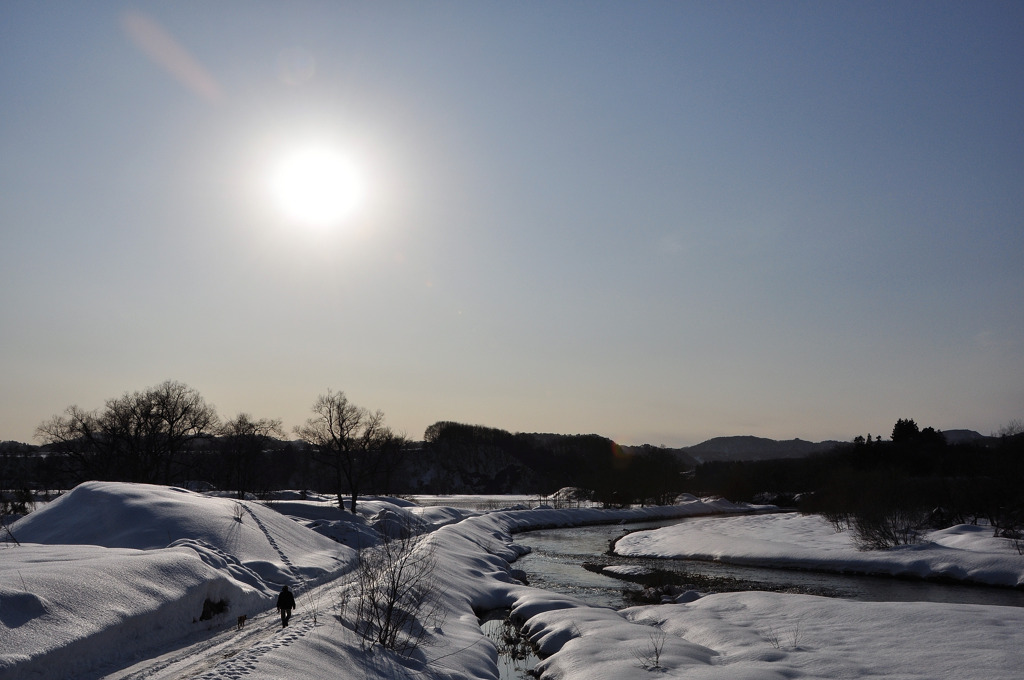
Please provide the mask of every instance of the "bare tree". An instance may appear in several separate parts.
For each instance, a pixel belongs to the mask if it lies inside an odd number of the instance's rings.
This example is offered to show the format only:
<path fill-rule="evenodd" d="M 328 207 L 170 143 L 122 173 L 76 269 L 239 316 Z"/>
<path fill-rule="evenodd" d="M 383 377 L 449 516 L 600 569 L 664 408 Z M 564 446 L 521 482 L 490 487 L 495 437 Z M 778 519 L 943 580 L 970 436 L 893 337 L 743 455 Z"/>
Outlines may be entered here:
<path fill-rule="evenodd" d="M 166 381 L 142 394 L 136 393 L 144 403 L 152 403 L 152 415 L 154 419 L 155 448 L 159 453 L 153 467 L 159 470 L 159 478 L 165 483 L 173 481 L 174 465 L 193 438 L 214 434 L 218 426 L 219 419 L 213 406 L 207 404 L 198 391 L 182 383 L 174 381 Z"/>
<path fill-rule="evenodd" d="M 115 478 L 114 472 L 115 462 L 112 456 L 103 455 L 105 441 L 100 433 L 100 426 L 96 412 L 87 412 L 77 406 L 67 407 L 63 415 L 56 415 L 36 427 L 35 437 L 54 452 L 61 468 L 74 479 L 81 481 L 88 479 L 106 480 Z"/>
<path fill-rule="evenodd" d="M 75 464 L 83 478 L 108 479 L 154 483 L 169 483 L 176 471 L 174 467 L 193 438 L 211 434 L 217 426 L 218 418 L 214 408 L 206 403 L 197 390 L 177 381 L 166 381 L 160 385 L 108 400 L 102 412 L 87 412 L 76 406 L 69 407 L 63 415 L 54 417 L 37 428 L 36 437 Z"/>
<path fill-rule="evenodd" d="M 1010 437 L 1024 433 L 1024 419 L 1018 418 L 1010 420 L 1008 423 L 998 429 L 994 434 L 994 436 L 1001 437 Z"/>
<path fill-rule="evenodd" d="M 373 477 L 385 453 L 401 440 L 384 423 L 384 414 L 380 410 L 372 412 L 350 402 L 344 393 L 328 390 L 327 394 L 319 396 L 312 408 L 314 415 L 302 426 L 295 428 L 295 433 L 313 448 L 314 454 L 321 462 L 332 469 L 339 508 L 344 508 L 343 493 L 346 484 L 350 494 L 350 511 L 356 513 L 358 496 Z"/>
<path fill-rule="evenodd" d="M 409 440 L 404 434 L 397 434 L 389 431 L 387 435 L 381 438 L 376 458 L 375 473 L 375 481 L 379 485 L 378 492 L 384 494 L 390 494 L 394 492 L 393 486 L 395 475 L 401 470 L 407 459 L 409 452 Z"/>
<path fill-rule="evenodd" d="M 244 498 L 246 493 L 253 490 L 256 469 L 260 466 L 262 453 L 274 442 L 274 437 L 283 436 L 280 420 L 268 419 L 254 420 L 248 413 L 241 413 L 234 418 L 225 422 L 218 430 L 221 437 L 220 448 L 227 471 L 227 480 L 229 487 L 235 489 L 238 499 Z"/>

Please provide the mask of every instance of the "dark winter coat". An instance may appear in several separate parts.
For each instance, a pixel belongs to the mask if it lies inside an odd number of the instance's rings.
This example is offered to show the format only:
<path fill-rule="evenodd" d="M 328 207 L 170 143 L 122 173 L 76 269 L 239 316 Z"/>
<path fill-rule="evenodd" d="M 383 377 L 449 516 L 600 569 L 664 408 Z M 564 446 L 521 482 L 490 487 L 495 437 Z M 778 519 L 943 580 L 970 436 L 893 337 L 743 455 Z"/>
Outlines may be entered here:
<path fill-rule="evenodd" d="M 284 588 L 279 595 L 276 606 L 277 610 L 291 610 L 295 608 L 295 601 L 292 592 Z"/>

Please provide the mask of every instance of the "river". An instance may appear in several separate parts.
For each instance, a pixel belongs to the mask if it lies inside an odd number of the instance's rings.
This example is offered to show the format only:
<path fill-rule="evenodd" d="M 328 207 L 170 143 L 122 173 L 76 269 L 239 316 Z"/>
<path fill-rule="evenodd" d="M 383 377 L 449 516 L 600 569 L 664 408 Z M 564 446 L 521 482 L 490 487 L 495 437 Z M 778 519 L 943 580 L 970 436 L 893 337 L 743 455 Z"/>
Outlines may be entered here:
<path fill-rule="evenodd" d="M 590 604 L 618 609 L 637 603 L 628 593 L 640 593 L 641 586 L 587 570 L 582 565 L 586 563 L 604 565 L 640 565 L 673 572 L 673 582 L 696 585 L 698 590 L 769 590 L 806 593 L 869 601 L 920 601 L 966 603 L 1024 607 L 1024 591 L 1012 589 L 978 586 L 966 586 L 882 577 L 855 576 L 821 572 L 749 567 L 690 560 L 631 558 L 607 554 L 610 542 L 628 531 L 678 524 L 679 520 L 617 525 L 603 525 L 523 532 L 514 536 L 515 542 L 530 547 L 532 552 L 520 558 L 514 566 L 526 572 L 531 585 L 576 597 Z"/>

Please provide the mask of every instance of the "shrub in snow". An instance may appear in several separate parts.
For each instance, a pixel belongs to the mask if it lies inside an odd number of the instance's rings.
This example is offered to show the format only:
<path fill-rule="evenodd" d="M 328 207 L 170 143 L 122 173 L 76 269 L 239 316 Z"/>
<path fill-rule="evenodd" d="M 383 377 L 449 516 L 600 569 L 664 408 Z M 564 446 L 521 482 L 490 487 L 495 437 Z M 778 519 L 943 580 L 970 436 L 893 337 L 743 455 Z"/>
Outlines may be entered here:
<path fill-rule="evenodd" d="M 821 515 L 838 532 L 852 528 L 855 545 L 861 550 L 878 550 L 919 543 L 929 526 L 932 512 L 928 503 L 928 491 L 920 480 L 902 478 L 889 472 L 863 474 L 855 477 L 838 475 L 823 492 L 807 504 L 807 510 Z"/>
<path fill-rule="evenodd" d="M 444 617 L 438 598 L 440 586 L 434 578 L 435 558 L 432 543 L 415 536 L 410 526 L 403 535 L 382 534 L 380 543 L 360 550 L 354 582 L 343 596 L 340 617 L 342 623 L 351 627 L 360 637 L 367 647 L 379 646 L 385 649 L 406 654 L 420 647 L 430 630 L 441 625 Z"/>
<path fill-rule="evenodd" d="M 640 668 L 647 670 L 661 668 L 661 658 L 664 648 L 667 635 L 661 631 L 651 633 L 649 644 L 642 647 L 638 647 L 633 650 L 633 656 L 639 663 Z"/>
<path fill-rule="evenodd" d="M 852 526 L 857 547 L 862 550 L 880 550 L 903 545 L 919 544 L 927 523 L 927 513 L 917 508 L 898 507 L 864 509 L 852 515 Z"/>

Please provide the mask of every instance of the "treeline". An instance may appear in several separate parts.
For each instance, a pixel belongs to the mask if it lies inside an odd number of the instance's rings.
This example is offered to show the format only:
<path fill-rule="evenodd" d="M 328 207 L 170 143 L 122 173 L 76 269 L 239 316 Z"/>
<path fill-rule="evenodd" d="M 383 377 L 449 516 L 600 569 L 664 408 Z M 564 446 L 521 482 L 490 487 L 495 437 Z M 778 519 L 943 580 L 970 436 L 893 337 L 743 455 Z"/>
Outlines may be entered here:
<path fill-rule="evenodd" d="M 684 487 L 691 493 L 716 493 L 737 501 L 772 502 L 825 516 L 839 530 L 853 529 L 858 545 L 867 549 L 914 543 L 923 531 L 982 520 L 993 527 L 994 534 L 1018 539 L 1024 535 L 1024 434 L 1012 434 L 970 442 L 948 444 L 942 434 L 932 428 L 919 429 L 913 419 L 901 419 L 894 425 L 891 442 L 858 437 L 854 443 L 837 447 L 830 452 L 801 459 L 720 463 L 708 463 L 698 466 Z"/>
<path fill-rule="evenodd" d="M 495 428 L 441 421 L 427 428 L 422 442 L 409 441 L 384 426 L 384 413 L 355 406 L 342 393 L 329 391 L 314 402 L 310 420 L 293 430 L 294 440 L 286 440 L 279 420 L 240 414 L 224 421 L 196 390 L 180 382 L 167 381 L 162 384 L 109 399 L 102 408 L 90 411 L 74 406 L 40 424 L 35 431 L 39 446 L 10 442 L 0 443 L 0 490 L 22 493 L 26 499 L 41 491 L 67 489 L 87 480 L 138 482 L 229 490 L 239 496 L 264 496 L 277 489 L 305 489 L 317 492 L 349 496 L 352 509 L 359 494 L 515 493 L 549 495 L 565 487 L 579 488 L 583 497 L 608 505 L 669 502 L 680 490 L 684 466 L 672 452 L 651 446 L 623 449 L 610 439 L 596 435 L 515 434 Z"/>
<path fill-rule="evenodd" d="M 549 495 L 563 488 L 571 487 L 583 490 L 589 499 L 611 506 L 639 503 L 656 504 L 670 502 L 680 491 L 684 466 L 675 454 L 660 448 L 648 446 L 625 450 L 608 438 L 597 435 L 514 434 L 500 429 L 444 421 L 430 426 L 425 432 L 422 454 L 414 463 L 413 478 L 418 480 L 419 489 L 425 493 L 533 493 Z"/>
<path fill-rule="evenodd" d="M 240 496 L 277 489 L 280 484 L 313 475 L 295 443 L 283 441 L 280 420 L 258 419 L 244 413 L 223 421 L 197 391 L 179 382 L 167 381 L 160 385 L 109 399 L 103 408 L 89 411 L 73 405 L 39 425 L 36 430 L 39 447 L 7 441 L 0 445 L 0 488 L 9 491 L 41 491 L 67 489 L 87 480 L 118 481 L 183 485 L 198 482 L 237 491 Z"/>
<path fill-rule="evenodd" d="M 335 476 L 309 442 L 285 440 L 280 420 L 254 417 L 244 412 L 224 421 L 197 390 L 177 381 L 167 381 L 156 386 L 108 399 L 102 408 L 89 411 L 74 405 L 37 426 L 38 446 L 7 442 L 0 445 L 0 489 L 11 495 L 67 489 L 87 480 L 136 482 L 229 490 L 242 497 L 249 495 L 262 496 L 276 489 L 295 488 L 334 493 Z"/>
<path fill-rule="evenodd" d="M 387 428 L 383 413 L 356 406 L 341 392 L 326 392 L 313 403 L 310 420 L 293 430 L 294 440 L 286 440 L 279 420 L 240 414 L 224 421 L 194 388 L 169 380 L 157 386 L 109 399 L 102 408 L 90 412 L 73 405 L 37 427 L 38 446 L 9 442 L 0 443 L 0 489 L 5 510 L 18 512 L 35 493 L 70 488 L 86 480 L 123 481 L 213 488 L 259 497 L 284 488 L 336 494 L 340 506 L 355 510 L 358 495 L 487 493 L 551 495 L 564 488 L 576 489 L 574 500 L 596 501 L 607 506 L 669 503 L 682 492 L 793 507 L 828 518 L 839 530 L 852 529 L 861 547 L 872 548 L 915 542 L 923 530 L 983 520 L 998 534 L 1024 540 L 1024 426 L 1017 422 L 996 437 L 952 444 L 930 426 L 920 430 L 912 419 L 897 420 L 890 441 L 862 436 L 827 453 L 798 458 L 740 462 L 709 462 L 690 471 L 673 451 L 649 446 L 623 448 L 603 436 L 514 433 L 490 427 L 442 421 L 428 427 L 421 442 L 410 441 Z"/>

